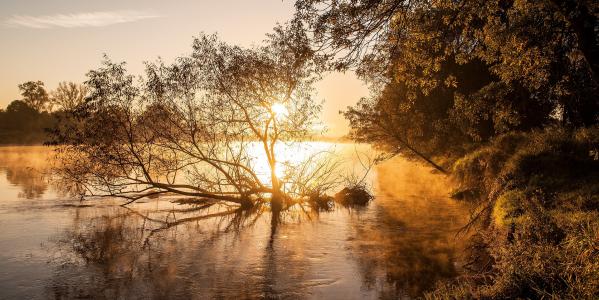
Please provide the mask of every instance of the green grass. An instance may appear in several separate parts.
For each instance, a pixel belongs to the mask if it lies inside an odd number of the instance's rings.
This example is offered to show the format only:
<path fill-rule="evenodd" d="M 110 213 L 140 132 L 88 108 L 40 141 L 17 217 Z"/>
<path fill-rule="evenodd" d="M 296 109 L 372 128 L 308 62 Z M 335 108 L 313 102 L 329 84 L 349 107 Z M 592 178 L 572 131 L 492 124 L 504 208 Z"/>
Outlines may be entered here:
<path fill-rule="evenodd" d="M 599 145 L 599 127 L 571 130 L 556 127 L 527 133 L 509 133 L 457 160 L 453 165 L 453 176 L 457 183 L 459 191 L 470 191 L 479 196 L 473 199 L 486 214 L 480 214 L 476 229 L 485 253 L 490 256 L 491 264 L 484 268 L 477 268 L 452 282 L 443 283 L 425 297 L 433 299 L 504 299 L 508 298 L 537 299 L 599 299 L 599 293 Z M 480 255 L 481 250 L 472 255 Z"/>

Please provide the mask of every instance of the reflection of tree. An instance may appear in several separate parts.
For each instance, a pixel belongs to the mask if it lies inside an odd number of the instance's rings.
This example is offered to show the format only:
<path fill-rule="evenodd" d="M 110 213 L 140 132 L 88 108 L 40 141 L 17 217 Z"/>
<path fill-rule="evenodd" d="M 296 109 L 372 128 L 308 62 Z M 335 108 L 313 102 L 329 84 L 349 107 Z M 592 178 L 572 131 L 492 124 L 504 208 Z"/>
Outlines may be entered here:
<path fill-rule="evenodd" d="M 355 244 L 354 252 L 358 254 L 357 258 L 366 288 L 379 290 L 382 298 L 395 298 L 400 295 L 414 297 L 431 288 L 438 280 L 451 278 L 458 273 L 453 265 L 455 250 L 445 236 L 439 234 L 427 236 L 423 236 L 406 234 L 397 229 L 407 226 L 403 221 L 391 218 L 384 212 L 384 208 L 377 208 L 376 217 L 379 221 L 372 224 L 362 224 L 356 227 L 356 235 L 358 240 Z M 384 281 L 379 280 L 384 277 Z"/>
<path fill-rule="evenodd" d="M 382 299 L 395 299 L 399 297 L 419 297 L 425 291 L 433 287 L 436 282 L 456 276 L 459 270 L 456 266 L 460 245 L 456 237 L 457 230 L 465 223 L 467 216 L 460 207 L 442 194 L 444 184 L 439 176 L 434 176 L 427 171 L 406 163 L 392 167 L 379 167 L 378 192 L 379 196 L 374 203 L 372 214 L 355 221 L 353 225 L 355 239 L 352 243 L 353 254 L 355 253 L 365 286 L 370 289 L 377 289 Z"/>
<path fill-rule="evenodd" d="M 21 189 L 19 198 L 34 199 L 40 198 L 48 189 L 48 180 L 46 174 L 48 166 L 47 159 L 49 152 L 47 148 L 37 147 L 6 147 L 1 150 L 0 159 L 0 170 L 5 172 L 7 181 L 11 184 L 17 186 Z"/>
<path fill-rule="evenodd" d="M 280 272 L 297 280 L 287 280 L 294 292 L 299 290 L 302 273 L 283 269 L 277 271 L 276 265 L 281 261 L 275 252 L 269 227 L 271 214 L 263 214 L 266 208 L 257 206 L 249 210 L 214 202 L 180 205 L 173 209 L 144 209 L 140 203 L 135 207 L 88 208 L 78 209 L 73 228 L 63 234 L 55 244 L 60 267 L 48 288 L 48 292 L 59 298 L 89 297 L 96 298 L 229 298 L 233 297 L 254 298 L 277 294 L 271 283 L 276 282 L 273 272 Z M 248 227 L 256 227 L 249 236 L 238 234 Z M 255 238 L 261 238 L 263 246 L 258 248 Z M 255 237 L 256 232 L 265 233 Z M 250 262 L 244 261 L 249 256 Z"/>
<path fill-rule="evenodd" d="M 268 205 L 258 205 L 248 209 L 240 209 L 238 205 L 191 198 L 174 201 L 178 206 L 163 199 L 126 207 L 113 206 L 77 209 L 74 226 L 60 238 L 55 248 L 61 263 L 47 291 L 63 298 L 85 297 L 102 298 L 301 298 L 309 292 L 314 296 L 344 293 L 335 288 L 347 284 L 360 289 L 360 278 L 354 285 L 355 261 L 361 278 L 363 295 L 378 293 L 379 298 L 416 297 L 439 280 L 453 277 L 459 272 L 456 263 L 461 245 L 454 240 L 455 231 L 467 220 L 467 213 L 459 206 L 444 196 L 447 186 L 439 178 L 409 164 L 388 166 L 378 166 L 377 200 L 364 209 L 350 208 L 350 216 L 342 209 L 336 212 L 324 212 L 304 226 L 298 224 L 317 215 L 305 214 L 310 208 L 297 205 L 281 213 L 278 220 L 268 213 Z M 348 217 L 351 226 L 345 228 Z"/>
<path fill-rule="evenodd" d="M 31 168 L 25 167 L 19 166 L 21 167 L 6 168 L 6 178 L 10 183 L 21 187 L 21 191 L 19 194 L 19 198 L 33 199 L 40 198 L 44 193 L 47 189 L 48 186 L 47 181 L 42 174 Z"/>

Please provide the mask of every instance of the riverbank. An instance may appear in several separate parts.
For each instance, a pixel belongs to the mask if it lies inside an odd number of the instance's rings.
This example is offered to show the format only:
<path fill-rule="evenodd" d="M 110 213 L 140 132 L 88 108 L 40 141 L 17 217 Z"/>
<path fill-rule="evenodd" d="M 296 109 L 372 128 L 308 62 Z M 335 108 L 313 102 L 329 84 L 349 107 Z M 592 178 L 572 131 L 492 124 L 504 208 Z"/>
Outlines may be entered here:
<path fill-rule="evenodd" d="M 572 130 L 553 127 L 544 130 L 525 133 L 512 133 L 501 136 L 454 162 L 452 175 L 459 187 L 453 196 L 476 203 L 477 207 L 469 228 L 477 233 L 470 239 L 471 261 L 467 265 L 469 273 L 451 282 L 439 285 L 434 292 L 428 294 L 427 298 L 489 299 L 526 298 L 586 299 L 599 298 L 599 127 Z"/>

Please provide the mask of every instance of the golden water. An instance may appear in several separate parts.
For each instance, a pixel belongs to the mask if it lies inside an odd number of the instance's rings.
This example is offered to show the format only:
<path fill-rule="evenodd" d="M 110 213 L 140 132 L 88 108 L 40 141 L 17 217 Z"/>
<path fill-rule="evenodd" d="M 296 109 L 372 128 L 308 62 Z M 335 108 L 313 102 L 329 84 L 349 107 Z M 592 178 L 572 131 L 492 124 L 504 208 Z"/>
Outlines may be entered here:
<path fill-rule="evenodd" d="M 165 198 L 154 198 L 124 209 L 111 200 L 80 202 L 62 195 L 47 175 L 52 152 L 46 147 L 2 147 L 0 154 L 0 298 L 15 299 L 47 298 L 172 299 L 238 298 L 377 299 L 415 298 L 439 281 L 452 278 L 459 274 L 463 241 L 455 232 L 467 221 L 468 211 L 464 205 L 447 197 L 450 187 L 443 176 L 431 174 L 428 169 L 397 158 L 376 167 L 369 179 L 376 197 L 367 207 L 351 209 L 340 207 L 330 212 L 307 214 L 297 210 L 285 213 L 281 224 L 273 231 L 269 212 L 261 211 L 245 214 L 223 214 L 229 207 L 212 207 L 199 213 L 191 206 L 176 204 Z M 334 144 L 316 144 L 316 149 L 335 147 L 344 155 L 353 152 L 353 145 Z M 290 159 L 301 159 L 301 150 L 282 155 Z M 202 218 L 215 213 L 216 217 Z"/>

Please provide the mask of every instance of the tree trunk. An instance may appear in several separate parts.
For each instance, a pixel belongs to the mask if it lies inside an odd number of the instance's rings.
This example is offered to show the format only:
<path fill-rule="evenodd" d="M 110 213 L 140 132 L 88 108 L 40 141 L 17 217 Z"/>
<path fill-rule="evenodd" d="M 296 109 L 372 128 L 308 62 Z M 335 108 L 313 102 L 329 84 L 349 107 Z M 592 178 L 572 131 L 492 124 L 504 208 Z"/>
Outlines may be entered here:
<path fill-rule="evenodd" d="M 578 41 L 578 46 L 588 63 L 595 83 L 599 84 L 599 43 L 595 29 L 599 23 L 596 16 L 590 11 L 588 7 L 579 1 L 562 1 L 552 0 L 552 3 L 557 6 L 560 12 L 569 22 Z"/>
<path fill-rule="evenodd" d="M 448 173 L 444 168 L 437 164 L 429 158 L 419 151 L 417 150 L 408 143 L 396 135 L 395 136 L 396 140 L 402 145 L 409 149 L 414 154 L 422 159 L 437 170 L 444 174 L 448 174 Z"/>

